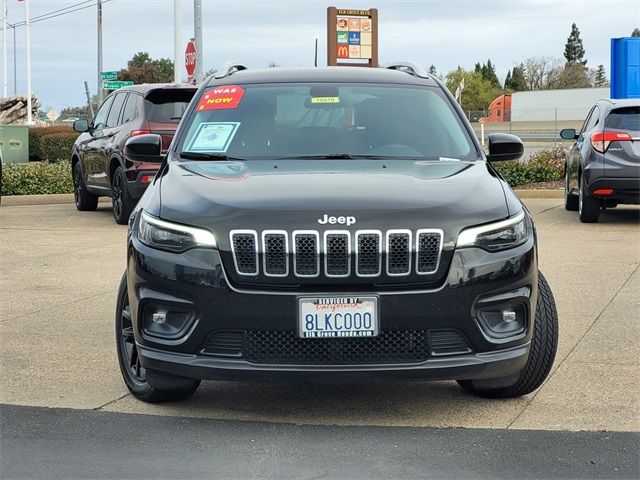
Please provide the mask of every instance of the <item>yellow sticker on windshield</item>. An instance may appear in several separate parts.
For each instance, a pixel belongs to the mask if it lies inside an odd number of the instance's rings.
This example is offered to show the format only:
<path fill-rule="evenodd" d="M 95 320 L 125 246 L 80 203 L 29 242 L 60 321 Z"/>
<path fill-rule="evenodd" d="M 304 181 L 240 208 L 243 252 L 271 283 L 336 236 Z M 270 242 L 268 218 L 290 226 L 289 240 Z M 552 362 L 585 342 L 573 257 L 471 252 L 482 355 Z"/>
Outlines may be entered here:
<path fill-rule="evenodd" d="M 313 104 L 334 103 L 340 103 L 340 101 L 339 97 L 312 97 L 311 99 L 311 103 Z"/>

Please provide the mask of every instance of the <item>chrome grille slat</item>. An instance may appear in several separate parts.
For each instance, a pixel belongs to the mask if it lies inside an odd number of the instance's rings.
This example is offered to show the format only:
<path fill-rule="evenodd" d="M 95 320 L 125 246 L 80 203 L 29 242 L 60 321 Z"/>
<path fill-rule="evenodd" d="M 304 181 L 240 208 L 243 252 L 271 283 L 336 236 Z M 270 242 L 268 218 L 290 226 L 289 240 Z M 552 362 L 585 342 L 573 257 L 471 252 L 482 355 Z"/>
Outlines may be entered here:
<path fill-rule="evenodd" d="M 230 233 L 231 246 L 236 270 L 240 275 L 254 276 L 258 274 L 257 232 L 253 230 L 232 230 Z"/>
<path fill-rule="evenodd" d="M 290 233 L 284 230 L 266 230 L 259 232 L 252 230 L 232 230 L 229 235 L 233 260 L 237 274 L 245 276 L 287 277 L 291 275 L 302 278 L 315 278 L 322 275 L 327 278 L 370 277 L 379 277 L 383 275 L 383 258 L 385 262 L 384 275 L 394 277 L 414 275 L 432 275 L 438 271 L 443 245 L 443 231 L 438 229 L 392 229 L 385 232 L 378 230 L 360 230 L 354 233 L 347 230 L 328 230 L 321 232 L 314 230 L 297 230 Z"/>
<path fill-rule="evenodd" d="M 361 230 L 356 233 L 356 275 L 362 277 L 375 277 L 380 276 L 381 272 L 382 236 L 381 232 L 376 230 Z"/>
<path fill-rule="evenodd" d="M 320 253 L 319 236 L 318 231 L 293 231 L 293 238 L 294 275 L 304 278 L 307 277 L 318 277 L 320 273 Z"/>
<path fill-rule="evenodd" d="M 288 261 L 289 253 L 288 242 L 288 232 L 279 230 L 264 230 L 262 234 L 263 269 L 266 276 L 275 277 L 285 277 L 289 274 Z"/>
<path fill-rule="evenodd" d="M 410 230 L 389 230 L 386 237 L 387 253 L 387 274 L 390 276 L 405 276 L 411 273 L 412 244 L 411 239 L 412 235 Z"/>
<path fill-rule="evenodd" d="M 442 247 L 442 240 L 443 234 L 442 230 L 428 229 L 422 229 L 417 231 L 416 240 L 416 273 L 421 275 L 434 274 L 438 269 Z"/>
<path fill-rule="evenodd" d="M 325 231 L 324 236 L 324 264 L 325 274 L 327 277 L 338 278 L 349 277 L 351 268 L 351 235 L 349 231 Z"/>

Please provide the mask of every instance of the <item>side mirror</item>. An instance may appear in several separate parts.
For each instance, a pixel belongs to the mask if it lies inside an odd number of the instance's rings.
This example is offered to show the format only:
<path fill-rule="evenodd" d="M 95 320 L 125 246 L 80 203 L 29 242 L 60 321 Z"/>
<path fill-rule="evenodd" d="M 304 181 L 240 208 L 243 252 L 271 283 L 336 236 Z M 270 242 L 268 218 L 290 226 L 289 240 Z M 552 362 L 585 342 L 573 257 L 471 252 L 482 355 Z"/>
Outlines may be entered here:
<path fill-rule="evenodd" d="M 154 134 L 145 134 L 129 138 L 126 142 L 124 152 L 126 158 L 132 161 L 158 163 L 162 163 L 164 157 L 161 155 L 162 139 L 160 135 Z"/>
<path fill-rule="evenodd" d="M 84 119 L 79 119 L 74 121 L 73 125 L 73 129 L 77 132 L 82 133 L 87 132 L 89 129 L 89 124 L 88 120 Z"/>
<path fill-rule="evenodd" d="M 569 140 L 574 140 L 578 138 L 578 136 L 576 130 L 572 128 L 568 128 L 566 129 L 562 129 L 560 132 L 560 136 L 562 139 Z"/>
<path fill-rule="evenodd" d="M 487 158 L 490 162 L 514 160 L 519 159 L 524 154 L 524 147 L 520 138 L 511 134 L 499 133 L 488 134 L 488 153 Z"/>

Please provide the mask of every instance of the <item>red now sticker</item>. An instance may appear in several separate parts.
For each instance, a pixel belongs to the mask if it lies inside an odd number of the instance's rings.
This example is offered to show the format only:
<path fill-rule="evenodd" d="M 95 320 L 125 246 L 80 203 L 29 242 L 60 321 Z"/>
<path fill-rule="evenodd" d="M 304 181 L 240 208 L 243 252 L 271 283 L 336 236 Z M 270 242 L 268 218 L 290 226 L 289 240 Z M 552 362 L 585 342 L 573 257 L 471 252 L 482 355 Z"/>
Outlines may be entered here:
<path fill-rule="evenodd" d="M 207 91 L 200 101 L 197 107 L 197 111 L 213 110 L 218 109 L 236 109 L 240 103 L 244 93 L 244 88 L 234 85 L 229 85 L 227 86 L 223 86 L 215 87 Z"/>

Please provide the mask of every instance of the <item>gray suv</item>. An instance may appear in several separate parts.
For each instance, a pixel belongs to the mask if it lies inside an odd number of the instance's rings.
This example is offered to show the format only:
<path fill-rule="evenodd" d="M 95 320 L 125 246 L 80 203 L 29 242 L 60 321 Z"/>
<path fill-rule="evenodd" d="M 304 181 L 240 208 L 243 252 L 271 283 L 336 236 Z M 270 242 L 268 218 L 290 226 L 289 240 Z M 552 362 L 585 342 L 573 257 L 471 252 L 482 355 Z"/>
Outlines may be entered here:
<path fill-rule="evenodd" d="M 619 204 L 640 204 L 640 99 L 618 100 L 600 100 L 592 109 L 578 134 L 575 129 L 564 129 L 559 133 L 563 139 L 576 140 L 567 157 L 565 169 L 565 206 L 567 210 L 578 211 L 581 221 L 587 223 L 597 222 L 601 208 L 614 208 Z"/>

